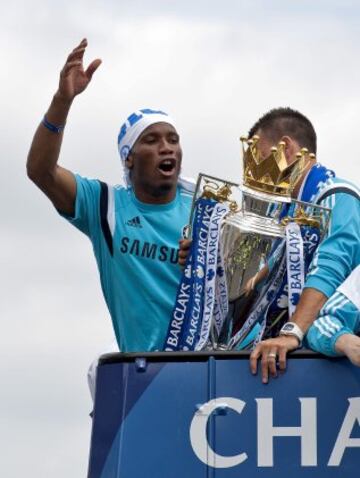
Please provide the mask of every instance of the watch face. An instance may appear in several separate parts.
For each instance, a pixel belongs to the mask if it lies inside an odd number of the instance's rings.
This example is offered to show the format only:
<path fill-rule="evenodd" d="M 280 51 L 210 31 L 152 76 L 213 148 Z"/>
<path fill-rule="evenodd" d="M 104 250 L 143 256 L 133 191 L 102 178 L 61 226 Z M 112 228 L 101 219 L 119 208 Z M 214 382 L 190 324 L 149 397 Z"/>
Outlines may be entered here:
<path fill-rule="evenodd" d="M 289 323 L 285 324 L 282 328 L 283 331 L 292 331 L 294 327 L 294 325 Z"/>

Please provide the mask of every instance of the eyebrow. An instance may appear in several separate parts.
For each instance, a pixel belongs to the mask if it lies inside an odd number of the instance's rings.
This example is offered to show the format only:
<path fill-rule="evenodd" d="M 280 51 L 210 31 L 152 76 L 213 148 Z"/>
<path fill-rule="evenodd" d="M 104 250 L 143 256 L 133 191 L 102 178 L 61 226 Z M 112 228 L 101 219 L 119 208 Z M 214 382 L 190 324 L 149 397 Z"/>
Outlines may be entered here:
<path fill-rule="evenodd" d="M 161 136 L 162 134 L 156 131 L 152 131 L 154 132 L 149 132 L 143 135 L 141 139 L 144 140 L 152 136 L 157 137 Z M 178 139 L 180 138 L 178 133 L 175 131 L 170 131 L 165 134 L 166 137 L 175 137 Z"/>

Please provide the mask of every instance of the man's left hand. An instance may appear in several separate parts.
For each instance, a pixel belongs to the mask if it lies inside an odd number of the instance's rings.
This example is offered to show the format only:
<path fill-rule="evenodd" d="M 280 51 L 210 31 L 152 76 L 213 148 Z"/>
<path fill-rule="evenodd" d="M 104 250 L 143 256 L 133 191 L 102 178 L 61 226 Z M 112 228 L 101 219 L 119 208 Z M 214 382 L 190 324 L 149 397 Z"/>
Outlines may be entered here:
<path fill-rule="evenodd" d="M 185 267 L 188 255 L 190 252 L 191 243 L 192 243 L 191 239 L 180 239 L 179 242 L 179 255 L 178 262 L 181 267 Z"/>
<path fill-rule="evenodd" d="M 297 338 L 293 336 L 280 336 L 275 338 L 262 341 L 255 347 L 250 356 L 250 366 L 251 372 L 255 375 L 257 372 L 258 359 L 261 358 L 261 365 L 262 381 L 264 384 L 268 383 L 269 375 L 274 378 L 277 377 L 277 364 L 280 371 L 284 372 L 286 368 L 286 354 L 290 351 L 297 349 L 299 345 L 299 342 Z"/>

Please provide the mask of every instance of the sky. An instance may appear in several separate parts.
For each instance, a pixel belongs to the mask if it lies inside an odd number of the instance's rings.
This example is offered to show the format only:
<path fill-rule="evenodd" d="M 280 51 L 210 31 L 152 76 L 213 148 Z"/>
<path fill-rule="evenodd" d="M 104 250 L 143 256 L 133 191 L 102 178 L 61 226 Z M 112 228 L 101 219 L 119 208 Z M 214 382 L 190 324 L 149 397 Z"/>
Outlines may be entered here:
<path fill-rule="evenodd" d="M 145 107 L 165 110 L 175 118 L 183 147 L 183 175 L 195 177 L 200 171 L 234 181 L 241 178 L 240 138 L 265 111 L 278 106 L 292 106 L 311 118 L 318 135 L 318 160 L 336 171 L 338 175 L 359 183 L 360 168 L 356 144 L 360 117 L 359 83 L 360 5 L 356 0 L 284 0 L 162 1 L 119 0 L 85 1 L 15 0 L 1 3 L 0 37 L 1 161 L 0 190 L 2 245 L 0 256 L 1 273 L 0 422 L 0 477 L 15 478 L 22 476 L 41 478 L 86 477 L 91 428 L 90 413 L 92 405 L 86 382 L 87 367 L 113 337 L 109 316 L 101 293 L 97 270 L 88 239 L 60 218 L 48 200 L 26 177 L 25 162 L 34 132 L 56 91 L 59 73 L 69 52 L 86 36 L 89 44 L 84 63 L 99 57 L 103 61 L 87 90 L 75 100 L 67 122 L 59 163 L 71 170 L 115 184 L 123 182 L 116 144 L 119 126 L 132 111 Z"/>

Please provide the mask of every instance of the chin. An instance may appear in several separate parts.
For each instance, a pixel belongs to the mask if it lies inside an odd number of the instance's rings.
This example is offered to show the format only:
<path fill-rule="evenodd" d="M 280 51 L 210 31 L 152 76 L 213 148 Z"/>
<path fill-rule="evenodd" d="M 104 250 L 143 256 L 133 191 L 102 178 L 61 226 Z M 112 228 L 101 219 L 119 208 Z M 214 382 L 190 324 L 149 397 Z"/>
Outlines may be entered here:
<path fill-rule="evenodd" d="M 158 193 L 160 195 L 165 195 L 172 191 L 177 185 L 177 181 L 172 181 L 170 182 L 165 182 L 159 185 L 158 185 L 154 188 Z"/>
<path fill-rule="evenodd" d="M 174 178 L 167 178 L 152 185 L 151 190 L 152 188 L 152 194 L 159 197 L 161 196 L 165 196 L 175 190 L 177 186 L 178 178 L 178 177 Z"/>

